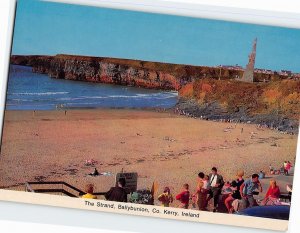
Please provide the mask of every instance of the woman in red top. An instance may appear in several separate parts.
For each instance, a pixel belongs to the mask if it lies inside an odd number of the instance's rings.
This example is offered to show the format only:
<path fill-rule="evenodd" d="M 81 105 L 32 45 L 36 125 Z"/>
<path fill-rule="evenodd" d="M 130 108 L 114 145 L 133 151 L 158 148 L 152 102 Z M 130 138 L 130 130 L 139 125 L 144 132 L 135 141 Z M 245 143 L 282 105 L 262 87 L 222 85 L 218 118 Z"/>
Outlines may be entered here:
<path fill-rule="evenodd" d="M 279 198 L 280 194 L 280 190 L 278 186 L 277 185 L 275 180 L 271 180 L 270 182 L 270 186 L 266 194 L 265 198 L 277 198 L 275 199 Z"/>

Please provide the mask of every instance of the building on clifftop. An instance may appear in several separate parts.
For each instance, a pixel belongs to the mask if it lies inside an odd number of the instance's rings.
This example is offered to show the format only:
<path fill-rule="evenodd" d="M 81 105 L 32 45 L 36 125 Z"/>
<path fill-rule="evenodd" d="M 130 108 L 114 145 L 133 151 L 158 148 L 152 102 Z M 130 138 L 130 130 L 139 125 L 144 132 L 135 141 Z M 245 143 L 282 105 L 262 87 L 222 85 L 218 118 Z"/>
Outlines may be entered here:
<path fill-rule="evenodd" d="M 254 70 L 256 55 L 256 51 L 257 39 L 256 37 L 253 43 L 252 50 L 249 56 L 249 61 L 246 67 L 243 75 L 240 81 L 249 82 L 254 82 Z"/>

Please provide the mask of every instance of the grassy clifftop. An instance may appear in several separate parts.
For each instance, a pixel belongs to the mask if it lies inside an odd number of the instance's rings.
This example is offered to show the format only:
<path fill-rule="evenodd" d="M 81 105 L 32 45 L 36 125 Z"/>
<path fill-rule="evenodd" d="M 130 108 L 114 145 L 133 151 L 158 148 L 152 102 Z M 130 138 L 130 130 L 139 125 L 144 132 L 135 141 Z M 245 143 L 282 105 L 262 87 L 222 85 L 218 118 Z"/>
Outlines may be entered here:
<path fill-rule="evenodd" d="M 137 69 L 143 69 L 153 71 L 158 71 L 172 75 L 181 80 L 182 83 L 186 83 L 195 80 L 203 78 L 224 79 L 222 80 L 229 79 L 239 77 L 241 78 L 243 74 L 243 70 L 235 70 L 224 67 L 217 67 L 199 66 L 180 64 L 175 64 L 158 62 L 137 60 L 127 59 L 113 58 L 101 57 L 97 57 L 74 55 L 59 54 L 54 56 L 32 55 L 27 56 L 21 55 L 15 55 L 11 56 L 11 63 L 18 65 L 38 66 L 40 65 L 45 66 L 49 66 L 49 63 L 54 62 L 63 62 L 68 61 L 83 62 L 91 64 L 91 66 L 96 66 L 100 63 L 108 63 L 116 65 L 125 67 L 129 67 Z M 287 78 L 276 73 L 272 74 L 267 74 L 256 72 L 254 74 L 254 78 L 256 81 L 271 80 L 279 80 Z"/>
<path fill-rule="evenodd" d="M 217 102 L 229 112 L 237 112 L 241 108 L 245 108 L 249 114 L 255 115 L 258 114 L 267 114 L 274 113 L 285 116 L 292 119 L 299 119 L 300 113 L 300 81 L 288 80 L 277 81 L 266 83 L 247 83 L 230 80 L 231 81 L 222 80 L 202 79 L 186 85 L 180 90 L 180 96 L 185 98 L 194 99 L 201 105 L 208 103 Z"/>

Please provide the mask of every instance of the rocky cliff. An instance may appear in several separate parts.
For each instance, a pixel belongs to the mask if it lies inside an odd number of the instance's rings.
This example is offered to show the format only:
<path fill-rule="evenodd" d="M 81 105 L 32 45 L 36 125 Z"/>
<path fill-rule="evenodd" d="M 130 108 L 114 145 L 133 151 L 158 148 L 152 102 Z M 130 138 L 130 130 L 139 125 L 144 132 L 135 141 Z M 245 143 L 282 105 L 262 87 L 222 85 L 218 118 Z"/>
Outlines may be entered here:
<path fill-rule="evenodd" d="M 176 107 L 180 113 L 209 120 L 233 121 L 234 122 L 254 123 L 261 126 L 296 134 L 298 133 L 300 113 L 300 80 L 295 80 L 289 79 L 265 83 L 250 83 L 238 82 L 231 80 L 227 81 L 223 80 L 201 79 L 186 85 L 180 89 L 179 94 L 181 98 Z"/>
<path fill-rule="evenodd" d="M 132 64 L 127 63 L 118 59 L 96 58 L 65 55 L 58 55 L 53 57 L 47 56 L 12 56 L 11 63 L 21 65 L 32 66 L 33 72 L 43 73 L 48 75 L 53 78 L 70 80 L 104 83 L 142 87 L 147 88 L 170 90 L 178 90 L 180 86 L 179 82 L 180 80 L 173 75 L 163 71 L 151 69 L 143 66 L 142 62 L 136 61 L 132 61 Z"/>
<path fill-rule="evenodd" d="M 225 80 L 236 78 L 241 78 L 243 74 L 243 70 L 234 70 L 226 68 L 200 66 L 182 65 L 135 60 L 108 58 L 65 55 L 47 56 L 22 56 L 14 55 L 10 58 L 12 64 L 32 66 L 34 72 L 44 73 L 53 78 L 92 82 L 107 83 L 122 85 L 136 86 L 140 87 L 149 88 L 169 90 L 178 90 L 186 84 L 202 78 L 220 79 Z M 256 73 L 254 77 L 256 81 L 280 79 L 280 75 L 275 75 Z"/>

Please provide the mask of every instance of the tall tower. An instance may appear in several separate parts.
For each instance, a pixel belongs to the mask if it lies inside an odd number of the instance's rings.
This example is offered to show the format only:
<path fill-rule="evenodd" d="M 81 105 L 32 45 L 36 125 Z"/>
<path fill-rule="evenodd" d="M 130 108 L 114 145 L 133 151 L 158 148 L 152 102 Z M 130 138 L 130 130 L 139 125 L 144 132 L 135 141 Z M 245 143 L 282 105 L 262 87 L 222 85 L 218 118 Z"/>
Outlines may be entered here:
<path fill-rule="evenodd" d="M 249 61 L 246 67 L 242 78 L 241 81 L 248 82 L 253 82 L 254 80 L 254 70 L 256 55 L 256 51 L 257 39 L 256 37 L 253 43 L 252 50 L 249 56 Z"/>

